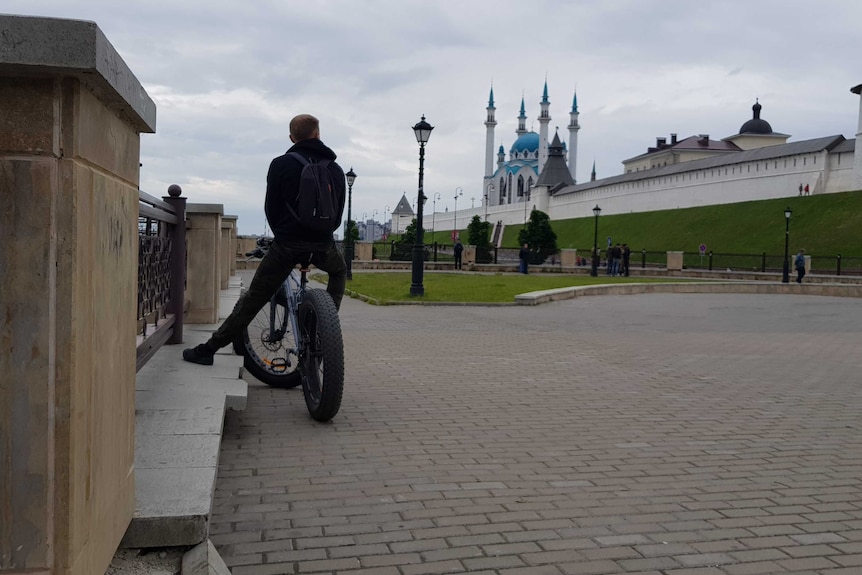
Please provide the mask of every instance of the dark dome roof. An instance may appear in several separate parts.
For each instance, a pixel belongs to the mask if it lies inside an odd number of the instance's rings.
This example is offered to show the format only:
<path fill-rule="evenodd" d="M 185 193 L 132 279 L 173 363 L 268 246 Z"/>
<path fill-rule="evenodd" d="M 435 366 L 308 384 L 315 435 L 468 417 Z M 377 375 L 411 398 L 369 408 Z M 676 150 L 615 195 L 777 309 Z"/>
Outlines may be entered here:
<path fill-rule="evenodd" d="M 769 134 L 773 133 L 771 126 L 768 122 L 760 118 L 760 112 L 762 107 L 757 100 L 753 108 L 753 118 L 743 124 L 739 131 L 740 134 L 750 133 L 759 134 Z"/>

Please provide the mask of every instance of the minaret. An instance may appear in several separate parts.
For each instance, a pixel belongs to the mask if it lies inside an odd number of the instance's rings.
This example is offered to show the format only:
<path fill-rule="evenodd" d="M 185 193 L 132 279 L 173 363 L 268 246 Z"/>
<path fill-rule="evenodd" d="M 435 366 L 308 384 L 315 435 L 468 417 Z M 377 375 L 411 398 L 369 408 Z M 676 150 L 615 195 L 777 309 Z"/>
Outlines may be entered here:
<path fill-rule="evenodd" d="M 579 112 L 577 106 L 577 95 L 575 90 L 572 107 L 570 114 L 570 124 L 568 125 L 569 135 L 569 142 L 568 146 L 569 156 L 569 170 L 573 180 L 577 182 L 576 172 L 577 162 L 577 146 L 578 132 L 580 128 L 578 121 Z"/>
<path fill-rule="evenodd" d="M 491 85 L 488 107 L 486 108 L 487 114 L 485 125 L 486 127 L 486 143 L 485 166 L 485 170 L 484 174 L 486 179 L 492 176 L 494 172 L 494 136 L 496 123 L 495 118 L 495 111 L 493 85 Z"/>
<path fill-rule="evenodd" d="M 862 83 L 850 89 L 851 92 L 860 96 L 860 105 L 856 138 L 854 156 L 853 183 L 853 189 L 857 190 L 862 189 Z"/>
<path fill-rule="evenodd" d="M 520 136 L 528 132 L 525 127 L 526 118 L 524 98 L 522 94 L 522 98 L 520 111 L 520 115 L 518 116 L 519 124 L 518 130 L 516 132 L 517 135 Z"/>
<path fill-rule="evenodd" d="M 591 176 L 591 180 L 589 181 L 595 181 L 596 179 L 596 173 L 595 164 L 595 160 L 594 160 L 592 168 Z"/>
<path fill-rule="evenodd" d="M 548 125 L 551 119 L 549 112 L 549 106 L 547 80 L 545 81 L 542 99 L 540 103 L 541 108 L 539 117 L 540 127 L 540 139 L 538 153 L 538 172 L 540 176 L 548 158 Z"/>

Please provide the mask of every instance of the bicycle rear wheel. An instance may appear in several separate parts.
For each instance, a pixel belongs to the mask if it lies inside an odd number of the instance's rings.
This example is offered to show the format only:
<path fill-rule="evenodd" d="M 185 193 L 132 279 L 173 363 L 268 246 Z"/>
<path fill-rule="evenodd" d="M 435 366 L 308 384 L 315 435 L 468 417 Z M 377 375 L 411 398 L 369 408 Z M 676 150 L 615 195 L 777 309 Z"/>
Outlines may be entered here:
<path fill-rule="evenodd" d="M 308 411 L 313 419 L 323 422 L 331 420 L 339 411 L 342 399 L 344 380 L 344 364 L 343 341 L 340 323 L 337 310 L 331 297 L 324 289 L 309 289 L 305 293 L 299 308 L 299 318 L 300 330 L 304 345 L 304 351 L 300 359 L 303 390 Z"/>
<path fill-rule="evenodd" d="M 267 385 L 280 388 L 292 388 L 301 384 L 301 374 L 298 369 L 299 361 L 296 354 L 297 346 L 296 334 L 292 330 L 287 315 L 286 300 L 281 292 L 272 300 L 268 301 L 243 332 L 241 339 L 234 343 L 244 357 L 244 367 L 256 378 Z"/>

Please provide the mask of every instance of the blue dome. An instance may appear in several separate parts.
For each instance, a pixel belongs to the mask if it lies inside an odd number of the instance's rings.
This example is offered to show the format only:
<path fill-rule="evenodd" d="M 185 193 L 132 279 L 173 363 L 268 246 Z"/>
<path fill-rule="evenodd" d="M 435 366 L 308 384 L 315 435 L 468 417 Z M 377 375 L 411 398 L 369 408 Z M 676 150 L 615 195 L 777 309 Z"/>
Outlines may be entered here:
<path fill-rule="evenodd" d="M 528 132 L 518 137 L 511 148 L 510 153 L 516 153 L 520 154 L 526 152 L 537 152 L 539 147 L 539 135 L 534 132 Z"/>

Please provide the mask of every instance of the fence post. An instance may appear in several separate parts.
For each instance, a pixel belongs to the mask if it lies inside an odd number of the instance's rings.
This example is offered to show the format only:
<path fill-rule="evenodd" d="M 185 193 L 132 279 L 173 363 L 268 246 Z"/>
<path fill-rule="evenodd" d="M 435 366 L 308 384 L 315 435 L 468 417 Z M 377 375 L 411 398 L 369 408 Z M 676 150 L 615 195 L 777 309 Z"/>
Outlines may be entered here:
<path fill-rule="evenodd" d="M 642 249 L 642 269 L 645 269 L 646 263 L 646 249 Z"/>
<path fill-rule="evenodd" d="M 181 187 L 175 183 L 168 187 L 169 196 L 163 197 L 164 201 L 173 207 L 177 221 L 170 233 L 171 244 L 170 293 L 170 301 L 167 307 L 167 312 L 174 315 L 173 333 L 166 343 L 171 344 L 179 344 L 183 342 L 183 322 L 185 301 L 186 258 L 186 231 L 185 216 L 187 199 L 180 196 L 182 192 Z"/>
<path fill-rule="evenodd" d="M 495 245 L 494 248 L 494 264 L 497 264 L 498 262 L 498 253 L 499 247 Z"/>
<path fill-rule="evenodd" d="M 708 256 L 709 256 L 708 263 L 708 270 L 711 271 L 713 270 L 713 252 L 714 251 L 710 250 Z"/>
<path fill-rule="evenodd" d="M 436 264 L 438 260 L 438 244 L 435 240 L 433 243 L 433 260 Z"/>
<path fill-rule="evenodd" d="M 837 275 L 840 276 L 841 274 L 841 253 L 837 254 Z"/>
<path fill-rule="evenodd" d="M 762 252 L 762 258 L 761 271 L 763 274 L 766 270 L 766 252 Z"/>

